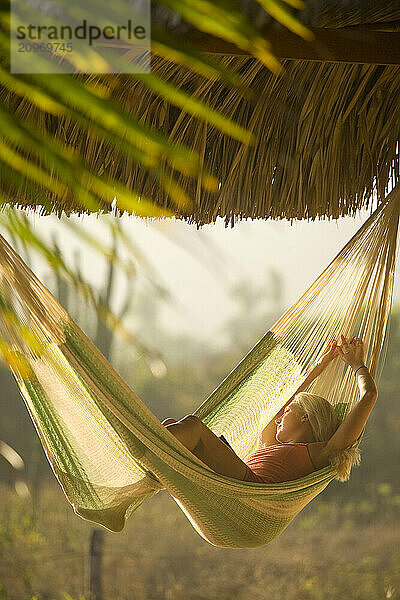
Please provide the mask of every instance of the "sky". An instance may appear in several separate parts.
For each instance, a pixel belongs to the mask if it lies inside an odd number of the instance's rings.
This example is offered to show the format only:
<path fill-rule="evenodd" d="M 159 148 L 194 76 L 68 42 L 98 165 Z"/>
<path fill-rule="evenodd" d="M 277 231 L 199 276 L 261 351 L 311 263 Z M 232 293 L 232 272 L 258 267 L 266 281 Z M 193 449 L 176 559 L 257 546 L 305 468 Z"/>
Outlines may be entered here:
<path fill-rule="evenodd" d="M 174 309 L 165 305 L 162 310 L 162 325 L 175 331 L 191 333 L 196 337 L 206 339 L 220 327 L 222 322 L 234 313 L 235 307 L 228 293 L 234 284 L 248 282 L 257 286 L 263 282 L 269 269 L 274 269 L 282 273 L 284 288 L 284 308 L 288 308 L 322 271 L 363 223 L 370 214 L 364 211 L 354 218 L 343 218 L 337 221 L 297 222 L 291 225 L 288 221 L 242 221 L 233 228 L 225 228 L 222 218 L 215 224 L 205 226 L 198 230 L 193 226 L 174 219 L 152 222 L 126 216 L 122 218 L 123 226 L 133 243 L 140 249 L 157 273 L 157 280 L 179 300 Z M 84 258 L 83 274 L 95 286 L 101 285 L 105 272 L 105 263 L 85 244 L 80 244 L 76 235 L 67 230 L 55 216 L 45 217 L 30 213 L 30 219 L 38 233 L 49 240 L 54 234 L 67 260 L 72 260 L 77 249 L 81 247 Z M 70 217 L 108 246 L 111 242 L 100 216 Z M 112 299 L 113 309 L 117 310 L 122 301 L 125 289 L 122 278 Z M 49 269 L 39 260 L 34 263 L 34 270 L 41 279 Z M 399 301 L 398 275 L 395 287 L 395 301 Z"/>

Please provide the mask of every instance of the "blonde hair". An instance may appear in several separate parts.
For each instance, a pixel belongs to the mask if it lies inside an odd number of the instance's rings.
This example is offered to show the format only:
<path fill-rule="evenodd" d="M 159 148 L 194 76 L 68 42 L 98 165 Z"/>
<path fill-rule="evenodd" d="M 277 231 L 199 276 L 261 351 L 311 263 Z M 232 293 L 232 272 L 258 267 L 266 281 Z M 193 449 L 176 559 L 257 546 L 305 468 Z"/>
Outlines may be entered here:
<path fill-rule="evenodd" d="M 294 402 L 308 415 L 309 421 L 315 441 L 325 442 L 331 438 L 341 423 L 341 419 L 337 415 L 333 406 L 329 401 L 322 397 L 317 395 L 301 392 L 295 396 Z M 359 449 L 353 446 L 339 451 L 330 459 L 331 464 L 336 472 L 336 478 L 340 481 L 347 481 L 350 476 L 351 469 L 354 465 L 358 466 L 361 458 Z"/>

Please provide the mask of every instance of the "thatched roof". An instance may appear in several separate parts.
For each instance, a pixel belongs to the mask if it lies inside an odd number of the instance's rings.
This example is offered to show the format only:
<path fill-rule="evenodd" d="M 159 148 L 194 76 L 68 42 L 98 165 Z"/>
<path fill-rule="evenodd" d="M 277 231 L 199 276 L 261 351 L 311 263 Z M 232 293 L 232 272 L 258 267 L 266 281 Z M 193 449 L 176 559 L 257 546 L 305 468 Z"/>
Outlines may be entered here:
<path fill-rule="evenodd" d="M 381 199 L 386 195 L 391 178 L 394 183 L 399 176 L 400 100 L 400 45 L 392 47 L 399 39 L 400 3 L 377 0 L 360 4 L 352 1 L 318 2 L 314 0 L 307 3 L 308 9 L 295 15 L 316 32 L 317 43 L 326 34 L 336 36 L 333 46 L 314 45 L 314 59 L 283 59 L 284 73 L 277 77 L 254 58 L 230 50 L 215 40 L 215 46 L 204 36 L 192 34 L 190 27 L 166 16 L 169 27 L 194 46 L 214 51 L 225 65 L 242 74 L 255 94 L 251 101 L 219 82 L 211 82 L 185 68 L 155 56 L 152 62 L 153 71 L 253 131 L 257 139 L 256 146 L 246 146 L 172 106 L 138 82 L 126 76 L 115 77 L 112 93 L 127 111 L 198 151 L 211 171 L 221 181 L 219 191 L 207 192 L 192 178 L 174 173 L 178 181 L 195 201 L 194 209 L 180 214 L 182 218 L 200 225 L 212 222 L 220 215 L 229 223 L 241 218 L 264 218 L 313 219 L 321 217 L 335 218 L 350 214 L 371 202 L 374 188 Z M 89 139 L 72 123 L 51 121 L 52 131 L 67 143 L 79 148 L 97 173 L 105 172 L 164 207 L 175 208 L 155 179 L 141 168 L 102 143 L 94 136 Z M 288 47 L 283 29 L 275 27 L 272 31 L 277 55 L 287 56 Z M 254 19 L 267 27 L 269 18 L 251 3 L 245 3 Z M 358 38 L 357 49 L 364 43 L 368 64 L 360 63 L 360 51 L 351 62 L 352 45 Z M 64 198 L 63 207 L 68 214 L 75 209 L 72 199 Z M 19 189 L 17 203 L 24 205 L 24 195 Z M 285 50 L 278 51 L 281 39 Z M 396 64 L 375 64 L 386 61 Z M 53 204 L 57 198 L 48 198 Z"/>

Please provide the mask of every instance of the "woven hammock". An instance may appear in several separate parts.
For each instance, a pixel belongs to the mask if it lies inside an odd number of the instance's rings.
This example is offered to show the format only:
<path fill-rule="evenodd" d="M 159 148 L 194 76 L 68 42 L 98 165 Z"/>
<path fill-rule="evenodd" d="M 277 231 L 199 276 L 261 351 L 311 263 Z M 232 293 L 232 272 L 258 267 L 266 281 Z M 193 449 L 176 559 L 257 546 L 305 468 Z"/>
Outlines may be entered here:
<path fill-rule="evenodd" d="M 145 406 L 6 241 L 0 236 L 0 333 L 3 358 L 14 375 L 54 473 L 76 514 L 115 532 L 123 529 L 127 517 L 145 500 L 165 488 L 176 501 L 200 535 L 213 545 L 232 548 L 261 546 L 283 531 L 299 511 L 328 485 L 336 474 L 330 466 L 294 481 L 274 484 L 249 483 L 217 474 L 182 445 Z M 397 186 L 304 294 L 264 336 L 200 407 L 194 413 L 217 435 L 224 435 L 241 459 L 255 450 L 262 430 L 299 387 L 327 336 L 357 334 L 365 340 L 366 362 L 372 374 L 379 377 L 391 304 L 400 201 L 400 193 Z M 327 398 L 344 416 L 357 400 L 356 380 L 342 361 L 334 361 L 308 389 Z"/>

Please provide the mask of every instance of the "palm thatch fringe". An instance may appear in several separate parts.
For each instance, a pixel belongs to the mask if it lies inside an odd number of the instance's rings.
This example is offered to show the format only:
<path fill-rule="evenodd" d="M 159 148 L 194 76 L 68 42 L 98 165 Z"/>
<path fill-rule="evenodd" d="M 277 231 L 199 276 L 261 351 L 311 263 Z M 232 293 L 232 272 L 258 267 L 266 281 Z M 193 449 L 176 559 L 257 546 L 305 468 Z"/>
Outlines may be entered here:
<path fill-rule="evenodd" d="M 236 218 L 313 219 L 321 217 L 337 218 L 351 214 L 371 202 L 376 187 L 378 201 L 385 196 L 389 186 L 399 179 L 400 67 L 303 63 L 286 60 L 284 76 L 277 78 L 253 58 L 223 58 L 224 63 L 243 75 L 246 82 L 254 91 L 254 99 L 250 102 L 218 82 L 206 82 L 199 76 L 159 58 L 153 60 L 153 70 L 179 87 L 188 90 L 256 134 L 257 145 L 247 147 L 211 128 L 205 123 L 173 107 L 131 78 L 120 76 L 113 90 L 116 100 L 130 113 L 198 151 L 221 184 L 218 192 L 205 192 L 193 179 L 175 173 L 179 182 L 195 201 L 193 211 L 179 216 L 200 225 L 212 222 L 220 215 L 232 224 Z M 104 172 L 150 198 L 160 206 L 174 209 L 172 202 L 145 170 L 94 136 L 85 136 L 76 124 L 63 120 L 53 121 L 49 127 L 54 135 L 80 151 L 93 171 L 99 174 Z M 17 110 L 48 129 L 48 119 L 36 109 L 21 102 Z M 67 214 L 74 211 L 74 199 L 66 197 L 60 204 Z M 25 206 L 21 190 L 7 190 L 20 206 Z M 60 203 L 60 198 L 49 197 L 47 205 Z"/>

